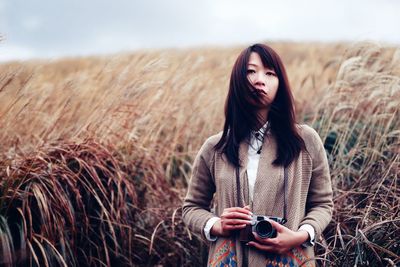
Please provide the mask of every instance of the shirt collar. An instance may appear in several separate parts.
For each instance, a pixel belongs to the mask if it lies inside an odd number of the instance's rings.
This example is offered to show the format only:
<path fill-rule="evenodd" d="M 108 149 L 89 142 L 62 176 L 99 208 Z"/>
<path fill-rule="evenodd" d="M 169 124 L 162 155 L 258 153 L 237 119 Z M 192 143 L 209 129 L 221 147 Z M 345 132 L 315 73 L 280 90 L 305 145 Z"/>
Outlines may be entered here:
<path fill-rule="evenodd" d="M 256 130 L 252 130 L 251 132 L 251 136 L 252 138 L 256 136 L 257 132 L 261 137 L 268 131 L 269 126 L 269 122 L 267 121 L 260 129 L 255 131 Z"/>

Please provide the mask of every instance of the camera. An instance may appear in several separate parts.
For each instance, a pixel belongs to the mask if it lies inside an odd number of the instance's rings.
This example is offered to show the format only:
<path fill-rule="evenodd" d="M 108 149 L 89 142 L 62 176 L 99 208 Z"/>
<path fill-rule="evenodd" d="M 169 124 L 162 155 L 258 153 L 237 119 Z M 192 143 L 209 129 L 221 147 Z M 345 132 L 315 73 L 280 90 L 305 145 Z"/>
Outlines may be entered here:
<path fill-rule="evenodd" d="M 246 227 L 239 232 L 239 237 L 240 241 L 246 242 L 255 240 L 254 236 L 252 232 L 253 232 L 257 233 L 259 237 L 264 238 L 273 238 L 277 236 L 277 234 L 276 230 L 268 220 L 272 220 L 279 223 L 279 224 L 283 224 L 287 221 L 283 218 L 277 217 L 273 217 L 258 215 L 252 215 L 251 221 L 251 225 L 246 225 Z"/>

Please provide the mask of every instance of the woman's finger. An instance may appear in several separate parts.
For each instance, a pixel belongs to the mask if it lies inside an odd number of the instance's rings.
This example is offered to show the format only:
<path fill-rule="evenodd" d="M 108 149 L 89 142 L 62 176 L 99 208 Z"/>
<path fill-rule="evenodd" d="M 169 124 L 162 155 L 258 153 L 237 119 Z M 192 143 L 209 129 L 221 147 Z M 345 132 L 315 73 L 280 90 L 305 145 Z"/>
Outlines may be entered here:
<path fill-rule="evenodd" d="M 277 232 L 282 232 L 286 230 L 287 228 L 283 225 L 280 224 L 273 220 L 268 220 L 271 224 L 273 228 L 275 228 Z"/>
<path fill-rule="evenodd" d="M 230 207 L 232 208 L 228 208 L 224 209 L 223 213 L 238 212 L 246 214 L 250 214 L 251 216 L 252 212 L 248 209 L 240 207 Z"/>
<path fill-rule="evenodd" d="M 259 237 L 257 233 L 256 232 L 252 232 L 255 239 L 257 241 L 262 244 L 269 245 L 273 246 L 277 244 L 277 242 L 276 238 L 263 238 Z"/>
<path fill-rule="evenodd" d="M 242 229 L 246 227 L 246 224 L 239 224 L 235 225 L 224 225 L 223 228 L 225 230 L 235 230 Z"/>
<path fill-rule="evenodd" d="M 243 213 L 237 212 L 231 212 L 227 213 L 223 214 L 222 213 L 221 218 L 236 219 L 240 219 L 251 220 L 251 215 Z"/>
<path fill-rule="evenodd" d="M 251 205 L 247 205 L 243 207 L 245 209 L 249 211 L 251 211 L 250 206 Z"/>
<path fill-rule="evenodd" d="M 223 223 L 229 225 L 245 224 L 251 224 L 251 221 L 249 220 L 233 219 L 226 219 L 228 220 L 223 220 Z"/>

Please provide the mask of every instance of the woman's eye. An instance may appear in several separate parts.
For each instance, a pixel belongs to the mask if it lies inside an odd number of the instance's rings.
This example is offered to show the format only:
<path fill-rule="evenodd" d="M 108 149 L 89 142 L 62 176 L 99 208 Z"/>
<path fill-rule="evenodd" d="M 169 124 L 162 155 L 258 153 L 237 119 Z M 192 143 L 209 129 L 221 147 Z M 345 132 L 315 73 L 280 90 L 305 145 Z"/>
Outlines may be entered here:
<path fill-rule="evenodd" d="M 255 70 L 249 69 L 247 71 L 248 74 L 252 74 L 255 73 Z"/>
<path fill-rule="evenodd" d="M 275 76 L 277 75 L 273 72 L 267 72 L 266 75 L 269 76 Z"/>

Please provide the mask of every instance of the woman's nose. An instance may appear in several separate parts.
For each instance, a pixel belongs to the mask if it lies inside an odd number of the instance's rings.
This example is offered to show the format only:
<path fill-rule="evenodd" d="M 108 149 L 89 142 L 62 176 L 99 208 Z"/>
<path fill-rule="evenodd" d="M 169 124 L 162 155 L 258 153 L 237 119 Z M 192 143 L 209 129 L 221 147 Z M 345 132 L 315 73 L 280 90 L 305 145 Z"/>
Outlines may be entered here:
<path fill-rule="evenodd" d="M 258 85 L 265 85 L 265 83 L 264 79 L 263 74 L 257 74 L 256 77 L 255 84 Z"/>

